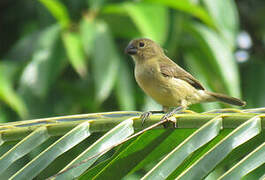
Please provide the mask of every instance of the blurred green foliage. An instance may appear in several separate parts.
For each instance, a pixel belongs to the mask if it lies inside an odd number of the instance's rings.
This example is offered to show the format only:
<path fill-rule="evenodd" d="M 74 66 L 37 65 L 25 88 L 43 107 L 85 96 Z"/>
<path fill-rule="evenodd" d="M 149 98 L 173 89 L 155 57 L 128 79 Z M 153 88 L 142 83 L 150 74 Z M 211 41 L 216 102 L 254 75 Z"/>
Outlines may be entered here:
<path fill-rule="evenodd" d="M 146 97 L 136 84 L 133 75 L 133 64 L 131 59 L 123 54 L 124 49 L 130 40 L 139 37 L 148 37 L 160 43 L 169 57 L 188 70 L 210 90 L 221 92 L 242 98 L 248 102 L 247 108 L 265 106 L 265 70 L 264 66 L 265 52 L 264 37 L 265 27 L 264 18 L 265 1 L 253 1 L 235 2 L 231 0 L 225 1 L 219 0 L 215 1 L 207 0 L 194 1 L 190 0 L 177 1 L 171 0 L 145 0 L 141 1 L 87 0 L 72 1 L 68 0 L 55 0 L 21 1 L 16 2 L 4 0 L 0 2 L 0 122 L 14 121 L 24 119 L 45 117 L 59 115 L 118 110 L 142 110 L 159 108 L 153 101 Z M 246 47 L 238 40 L 239 34 L 242 30 L 248 32 L 252 41 L 252 46 Z M 226 107 L 222 104 L 213 103 L 193 106 L 196 111 L 201 111 L 215 108 Z M 249 56 L 246 61 L 240 61 L 240 57 L 234 56 L 239 50 Z"/>

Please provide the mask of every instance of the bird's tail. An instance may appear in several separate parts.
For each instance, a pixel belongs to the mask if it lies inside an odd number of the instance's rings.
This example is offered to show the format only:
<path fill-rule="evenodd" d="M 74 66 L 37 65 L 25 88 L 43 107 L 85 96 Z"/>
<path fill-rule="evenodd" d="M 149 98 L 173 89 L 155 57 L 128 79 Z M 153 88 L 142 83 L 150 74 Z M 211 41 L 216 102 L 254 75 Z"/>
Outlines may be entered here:
<path fill-rule="evenodd" d="M 233 105 L 240 106 L 245 106 L 246 104 L 246 102 L 236 98 L 232 97 L 222 94 L 210 92 L 207 92 L 207 94 L 208 94 L 217 100 L 226 103 Z"/>

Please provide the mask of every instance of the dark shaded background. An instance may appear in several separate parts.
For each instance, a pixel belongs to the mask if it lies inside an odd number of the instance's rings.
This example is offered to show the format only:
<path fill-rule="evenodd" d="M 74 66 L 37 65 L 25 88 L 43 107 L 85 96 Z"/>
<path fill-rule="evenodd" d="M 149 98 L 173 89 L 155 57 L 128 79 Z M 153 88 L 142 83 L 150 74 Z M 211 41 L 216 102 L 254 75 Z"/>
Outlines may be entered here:
<path fill-rule="evenodd" d="M 247 108 L 257 108 L 265 105 L 265 70 L 264 66 L 265 50 L 264 41 L 265 33 L 265 1 L 219 1 L 216 6 L 218 11 L 217 16 L 213 16 L 214 6 L 208 1 L 197 1 L 192 6 L 185 9 L 188 3 L 183 2 L 183 7 L 169 5 L 158 0 L 154 4 L 150 1 L 143 2 L 101 1 L 73 1 L 67 0 L 54 3 L 42 1 L 27 1 L 1 0 L 0 5 L 0 121 L 3 122 L 60 115 L 106 111 L 125 110 L 137 110 L 156 109 L 160 107 L 146 97 L 136 84 L 133 75 L 133 64 L 131 59 L 123 54 L 123 50 L 131 39 L 138 37 L 149 37 L 157 41 L 166 49 L 166 53 L 179 64 L 188 70 L 196 77 L 209 89 L 239 97 L 247 101 Z M 216 103 L 201 105 L 196 105 L 191 108 L 197 111 L 201 111 L 229 106 Z M 204 36 L 198 26 L 220 39 L 223 47 L 219 49 L 214 40 Z M 231 54 L 230 59 L 222 58 L 233 63 L 221 63 L 217 60 L 224 54 Z M 197 14 L 196 8 L 200 8 L 206 12 L 206 18 Z M 229 32 L 231 37 L 228 41 L 224 40 L 222 32 Z M 227 68 L 228 72 L 223 74 L 219 71 Z M 231 69 L 240 70 L 237 72 L 228 71 Z M 234 82 L 232 79 L 237 79 L 237 75 L 241 78 Z M 231 11 L 236 16 L 231 16 Z M 218 52 L 216 57 L 214 51 Z"/>

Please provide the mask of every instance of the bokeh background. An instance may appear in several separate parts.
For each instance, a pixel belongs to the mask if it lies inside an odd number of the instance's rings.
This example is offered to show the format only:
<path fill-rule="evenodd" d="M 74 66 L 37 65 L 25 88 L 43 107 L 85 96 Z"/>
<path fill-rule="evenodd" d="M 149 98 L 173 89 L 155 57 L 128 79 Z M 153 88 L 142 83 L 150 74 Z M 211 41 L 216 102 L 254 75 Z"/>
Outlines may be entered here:
<path fill-rule="evenodd" d="M 135 82 L 133 72 L 133 61 L 122 52 L 130 40 L 139 37 L 147 37 L 156 41 L 164 48 L 167 55 L 177 63 L 193 74 L 209 90 L 220 92 L 244 99 L 249 104 L 244 108 L 255 108 L 265 106 L 265 9 L 265 1 L 257 0 L 234 1 L 230 0 L 184 0 L 180 1 L 168 0 L 120 1 L 110 0 L 26 0 L 0 0 L 0 122 L 4 122 L 64 115 L 96 112 L 126 110 L 152 110 L 161 108 L 142 92 Z M 190 108 L 199 112 L 216 108 L 230 107 L 216 102 L 208 104 L 195 105 Z"/>

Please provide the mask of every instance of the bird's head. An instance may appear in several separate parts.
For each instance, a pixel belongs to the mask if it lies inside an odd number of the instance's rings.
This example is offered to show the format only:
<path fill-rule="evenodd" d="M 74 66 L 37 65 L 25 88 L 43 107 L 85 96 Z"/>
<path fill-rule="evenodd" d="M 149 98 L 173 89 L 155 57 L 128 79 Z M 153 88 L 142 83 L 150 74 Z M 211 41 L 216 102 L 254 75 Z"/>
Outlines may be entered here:
<path fill-rule="evenodd" d="M 128 45 L 125 50 L 125 53 L 131 55 L 136 62 L 143 61 L 150 59 L 154 57 L 163 55 L 164 53 L 162 48 L 157 44 L 153 41 L 149 39 L 145 38 L 139 38 L 141 39 L 136 39 L 131 41 Z"/>

